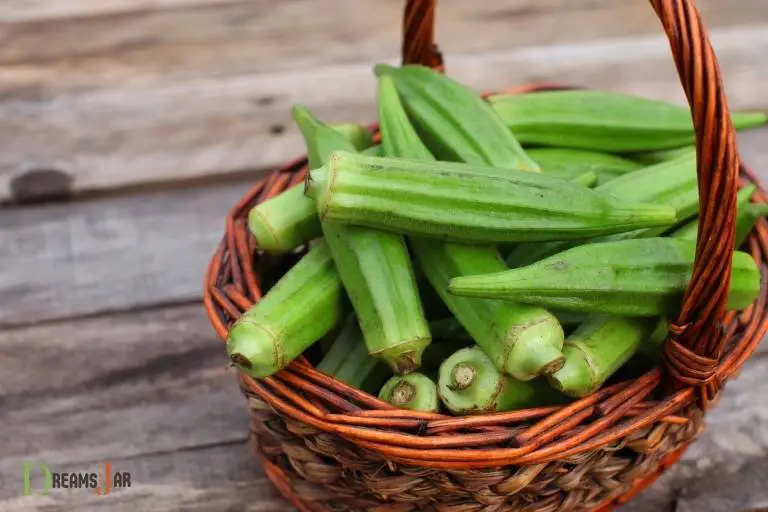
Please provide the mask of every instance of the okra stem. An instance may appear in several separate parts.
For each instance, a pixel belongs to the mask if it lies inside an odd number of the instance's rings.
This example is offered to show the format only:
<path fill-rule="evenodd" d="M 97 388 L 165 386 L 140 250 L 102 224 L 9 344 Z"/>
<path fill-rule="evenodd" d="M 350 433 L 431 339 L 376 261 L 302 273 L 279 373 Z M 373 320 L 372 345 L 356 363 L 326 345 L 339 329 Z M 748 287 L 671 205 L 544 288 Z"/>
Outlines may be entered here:
<path fill-rule="evenodd" d="M 421 373 L 415 372 L 405 376 L 394 376 L 384 384 L 379 394 L 379 398 L 399 408 L 413 410 L 428 412 L 439 412 L 439 402 L 437 394 L 437 388 L 434 382 L 428 377 Z"/>

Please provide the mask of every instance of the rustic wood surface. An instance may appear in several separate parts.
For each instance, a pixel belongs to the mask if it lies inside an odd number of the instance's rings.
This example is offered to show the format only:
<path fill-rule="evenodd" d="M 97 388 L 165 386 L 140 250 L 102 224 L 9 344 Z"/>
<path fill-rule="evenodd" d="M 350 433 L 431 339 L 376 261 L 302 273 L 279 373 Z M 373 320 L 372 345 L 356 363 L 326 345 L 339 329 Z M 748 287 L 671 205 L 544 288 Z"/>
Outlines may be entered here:
<path fill-rule="evenodd" d="M 289 106 L 302 101 L 328 120 L 368 122 L 374 118 L 372 63 L 397 61 L 401 0 L 0 0 L 0 204 L 0 340 L 0 511 L 51 510 L 233 510 L 274 511 L 291 510 L 272 489 L 246 448 L 247 409 L 221 347 L 199 305 L 203 269 L 221 234 L 226 210 L 264 170 L 302 152 L 299 136 L 290 121 Z M 583 84 L 681 102 L 682 97 L 663 36 L 646 2 L 600 0 L 498 0 L 494 2 L 440 1 L 438 36 L 451 74 L 479 89 L 500 89 L 536 80 Z M 679 465 L 622 511 L 737 512 L 768 510 L 768 346 L 763 346 L 709 418 L 708 430 Z M 732 108 L 768 110 L 768 4 L 763 0 L 698 0 L 719 54 Z M 103 459 L 132 474 L 133 488 L 101 497 L 85 491 L 57 491 L 47 496 L 22 496 L 21 463 L 42 462 L 59 471 L 91 470 Z M 740 134 L 741 154 L 768 180 L 768 129 Z"/>

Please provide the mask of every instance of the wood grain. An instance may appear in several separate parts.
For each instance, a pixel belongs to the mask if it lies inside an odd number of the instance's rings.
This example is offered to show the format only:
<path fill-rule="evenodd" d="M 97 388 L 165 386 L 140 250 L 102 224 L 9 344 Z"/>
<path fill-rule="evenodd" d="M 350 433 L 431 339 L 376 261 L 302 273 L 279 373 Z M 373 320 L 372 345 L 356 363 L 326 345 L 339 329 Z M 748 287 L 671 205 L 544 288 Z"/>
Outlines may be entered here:
<path fill-rule="evenodd" d="M 53 32 L 44 22 L 4 26 L 14 44 L 2 47 L 0 58 L 13 63 L 0 67 L 0 189 L 0 201 L 26 201 L 131 186 L 192 180 L 271 167 L 301 151 L 302 145 L 290 118 L 290 106 L 303 102 L 330 121 L 368 122 L 374 119 L 374 82 L 370 67 L 379 60 L 395 61 L 399 23 L 396 3 L 343 0 L 327 1 L 307 10 L 304 2 L 239 2 L 215 7 L 195 6 L 179 10 L 78 19 Z M 538 80 L 585 84 L 682 102 L 668 47 L 645 3 L 580 2 L 578 6 L 553 0 L 547 3 L 524 2 L 490 3 L 480 11 L 459 3 L 442 6 L 439 29 L 451 74 L 478 89 L 497 89 Z M 768 4 L 742 1 L 732 8 L 712 1 L 713 37 L 721 59 L 733 108 L 768 109 L 759 85 L 768 81 L 768 69 L 758 65 L 768 48 L 768 25 L 754 24 Z M 340 32 L 337 12 L 362 22 Z M 292 24 L 302 23 L 287 40 L 271 33 Z M 58 181 L 36 178 L 39 171 L 54 171 Z M 45 38 L 63 31 L 63 39 L 46 45 Z M 593 40 L 595 33 L 616 38 Z M 94 35 L 83 39 L 80 34 L 91 29 Z"/>
<path fill-rule="evenodd" d="M 0 253 L 0 327 L 108 311 L 118 311 L 169 303 L 187 302 L 200 299 L 203 275 L 210 257 L 223 235 L 225 214 L 234 203 L 248 189 L 250 181 L 230 185 L 206 186 L 160 193 L 144 193 L 120 197 L 7 210 L 0 214 L 0 227 L 3 249 Z"/>

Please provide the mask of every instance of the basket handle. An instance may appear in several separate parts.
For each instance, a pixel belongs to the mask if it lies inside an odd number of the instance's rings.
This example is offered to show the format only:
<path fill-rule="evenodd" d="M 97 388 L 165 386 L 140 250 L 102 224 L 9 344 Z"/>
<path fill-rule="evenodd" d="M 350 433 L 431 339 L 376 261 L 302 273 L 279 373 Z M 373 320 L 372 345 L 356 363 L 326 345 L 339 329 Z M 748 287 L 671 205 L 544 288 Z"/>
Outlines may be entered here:
<path fill-rule="evenodd" d="M 678 386 L 695 386 L 699 392 L 700 407 L 706 408 L 716 397 L 721 386 L 715 371 L 726 340 L 722 326 L 727 304 L 735 230 L 736 196 L 738 186 L 739 158 L 734 129 L 731 120 L 716 56 L 693 0 L 649 0 L 666 32 L 681 82 L 691 109 L 696 137 L 700 219 L 693 276 L 685 293 L 681 311 L 669 328 L 669 334 L 664 348 L 666 367 Z M 402 58 L 404 64 L 421 64 L 443 71 L 442 55 L 434 42 L 434 14 L 437 0 L 406 0 L 403 35 Z"/>

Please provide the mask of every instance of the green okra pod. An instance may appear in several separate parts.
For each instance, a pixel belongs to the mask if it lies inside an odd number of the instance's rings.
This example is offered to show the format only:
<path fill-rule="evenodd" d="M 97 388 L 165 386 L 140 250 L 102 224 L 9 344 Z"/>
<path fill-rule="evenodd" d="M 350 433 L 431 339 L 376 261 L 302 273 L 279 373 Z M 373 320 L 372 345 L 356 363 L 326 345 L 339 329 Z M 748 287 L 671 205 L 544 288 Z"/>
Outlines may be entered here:
<path fill-rule="evenodd" d="M 754 185 L 748 185 L 739 191 L 737 198 L 736 232 L 734 242 L 734 247 L 737 248 L 743 244 L 758 219 L 768 214 L 768 206 L 764 203 L 750 203 L 751 197 L 758 188 Z M 698 236 L 698 231 L 699 223 L 697 219 L 671 232 L 669 236 L 683 239 L 696 241 Z"/>
<path fill-rule="evenodd" d="M 227 351 L 230 359 L 235 366 L 255 377 L 266 377 L 280 370 L 339 323 L 350 310 L 330 253 L 325 243 L 319 243 L 312 249 L 271 288 L 264 297 L 236 321 L 228 336 Z"/>
<path fill-rule="evenodd" d="M 443 404 L 455 415 L 473 415 L 515 410 L 564 402 L 564 397 L 551 388 L 543 378 L 526 381 L 520 381 L 500 372 L 481 348 L 476 346 L 459 350 L 446 359 L 440 367 L 438 383 L 438 395 Z"/>
<path fill-rule="evenodd" d="M 695 153 L 696 149 L 695 145 L 691 145 L 672 149 L 641 153 L 631 155 L 632 160 L 645 165 L 653 165 L 675 159 L 686 154 Z"/>
<path fill-rule="evenodd" d="M 329 127 L 341 134 L 344 138 L 352 144 L 356 151 L 361 152 L 372 147 L 374 143 L 372 133 L 365 127 L 361 125 L 352 123 L 329 124 Z"/>
<path fill-rule="evenodd" d="M 493 243 L 571 239 L 616 233 L 652 226 L 669 226 L 675 222 L 677 212 L 671 207 L 622 201 L 609 195 L 601 195 L 588 188 L 546 175 L 509 169 L 483 168 L 460 163 L 419 161 L 403 158 L 377 158 L 336 151 L 325 166 L 308 174 L 306 194 L 317 201 L 320 219 L 365 226 L 412 235 L 464 242 Z"/>
<path fill-rule="evenodd" d="M 542 148 L 530 148 L 526 150 L 527 154 L 538 163 L 545 174 L 550 174 L 566 180 L 571 180 L 585 172 L 595 172 L 597 179 L 597 184 L 601 185 L 619 176 L 643 168 L 642 164 L 613 154 L 591 151 L 574 149 L 541 147 Z"/>
<path fill-rule="evenodd" d="M 593 313 L 602 313 L 627 316 L 672 316 L 678 309 L 692 274 L 696 248 L 695 242 L 671 238 L 647 238 L 578 246 L 525 267 L 490 274 L 460 277 L 450 280 L 449 292 L 458 296 L 520 301 L 541 306 Z M 737 251 L 732 256 L 733 268 L 727 305 L 730 309 L 741 310 L 753 302 L 760 291 L 760 273 L 751 255 Z"/>
<path fill-rule="evenodd" d="M 315 367 L 318 370 L 333 376 L 347 357 L 354 349 L 358 344 L 364 344 L 354 315 L 350 315 L 342 324 L 335 337 L 332 338 L 329 348 L 320 361 Z"/>
<path fill-rule="evenodd" d="M 322 228 L 340 275 L 357 315 L 369 353 L 387 362 L 396 373 L 408 373 L 421 365 L 421 354 L 431 341 L 428 325 L 422 307 L 408 253 L 401 235 L 353 226 L 346 226 L 335 222 L 323 221 Z"/>
<path fill-rule="evenodd" d="M 433 153 L 441 159 L 506 168 L 516 168 L 537 172 L 539 166 L 527 156 L 516 139 L 498 116 L 476 92 L 450 78 L 427 67 L 416 65 L 397 67 L 380 64 L 373 68 L 379 79 L 389 76 L 395 86 L 409 117 L 420 132 L 424 141 Z"/>
<path fill-rule="evenodd" d="M 321 229 L 341 279 L 356 313 L 369 354 L 386 361 L 396 373 L 407 373 L 419 367 L 421 354 L 431 340 L 407 249 L 402 235 L 358 226 L 349 226 L 326 219 L 321 219 Z M 320 166 L 326 161 L 330 152 L 341 143 L 336 132 L 321 122 L 305 109 L 295 108 L 293 113 L 310 150 L 310 157 Z"/>
<path fill-rule="evenodd" d="M 668 206 L 675 209 L 677 219 L 681 221 L 696 213 L 699 205 L 696 166 L 696 156 L 694 152 L 688 152 L 674 160 L 643 168 L 623 175 L 607 183 L 597 186 L 594 191 L 630 201 Z M 579 240 L 563 240 L 541 243 L 527 243 L 518 245 L 508 254 L 507 263 L 510 267 L 518 267 L 527 265 L 566 250 L 574 246 L 636 238 L 656 237 L 667 231 L 669 227 L 661 226 L 627 231 L 622 233 Z"/>
<path fill-rule="evenodd" d="M 563 147 L 611 152 L 629 152 L 656 151 L 694 144 L 694 131 L 689 107 L 639 97 L 601 91 L 585 90 L 568 90 L 490 96 L 488 100 L 495 111 L 522 144 Z M 738 129 L 758 126 L 766 123 L 766 115 L 760 112 L 736 113 L 731 114 L 734 126 Z"/>
<path fill-rule="evenodd" d="M 540 375 L 554 372 L 564 363 L 561 351 L 564 338 L 563 330 L 556 318 L 543 308 L 517 303 L 507 303 L 503 301 L 468 299 L 448 294 L 447 287 L 453 277 L 500 272 L 507 269 L 495 247 L 449 243 L 426 239 L 412 239 L 411 245 L 423 271 L 432 285 L 456 318 L 489 356 L 496 368 L 520 380 L 530 380 Z"/>
<path fill-rule="evenodd" d="M 541 374 L 553 371 L 562 364 L 563 331 L 556 319 L 544 309 L 522 305 L 505 304 L 497 301 L 468 300 L 451 296 L 446 293 L 449 278 L 470 273 L 497 271 L 506 268 L 494 246 L 462 245 L 427 239 L 411 238 L 410 243 L 420 268 L 434 289 L 449 309 L 477 342 L 483 347 L 500 370 L 508 372 L 522 380 L 529 380 Z M 406 157 L 426 161 L 434 160 L 415 132 L 397 95 L 393 79 L 386 75 L 379 78 L 379 109 L 385 154 L 394 157 Z"/>
<path fill-rule="evenodd" d="M 550 385 L 567 395 L 577 399 L 591 394 L 598 390 L 605 382 L 613 374 L 635 354 L 643 342 L 656 328 L 659 320 L 651 318 L 628 318 L 604 315 L 593 315 L 566 339 L 564 350 L 566 362 L 562 368 L 548 377 Z"/>
<path fill-rule="evenodd" d="M 404 376 L 396 375 L 389 379 L 380 390 L 378 397 L 383 400 L 399 408 L 427 412 L 439 412 L 439 402 L 437 394 L 437 387 L 433 380 L 421 373 L 415 372 Z"/>
<path fill-rule="evenodd" d="M 256 206 L 249 211 L 248 224 L 249 230 L 254 236 L 261 250 L 273 252 L 288 252 L 322 235 L 315 205 L 313 201 L 305 196 L 302 186 L 296 186 Z M 313 169 L 321 166 L 330 151 L 337 150 L 356 151 L 363 142 L 361 132 L 363 130 L 370 135 L 365 128 L 352 125 L 342 125 L 328 131 L 323 137 L 306 140 L 308 153 L 308 167 Z M 296 106 L 293 113 L 297 123 L 307 124 L 312 116 L 305 107 Z"/>

